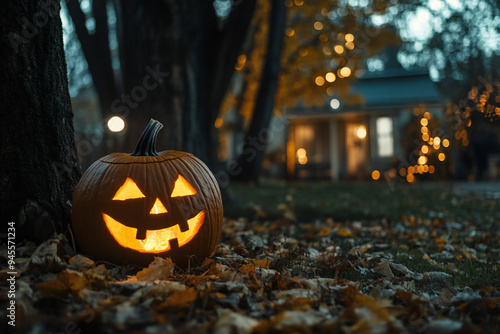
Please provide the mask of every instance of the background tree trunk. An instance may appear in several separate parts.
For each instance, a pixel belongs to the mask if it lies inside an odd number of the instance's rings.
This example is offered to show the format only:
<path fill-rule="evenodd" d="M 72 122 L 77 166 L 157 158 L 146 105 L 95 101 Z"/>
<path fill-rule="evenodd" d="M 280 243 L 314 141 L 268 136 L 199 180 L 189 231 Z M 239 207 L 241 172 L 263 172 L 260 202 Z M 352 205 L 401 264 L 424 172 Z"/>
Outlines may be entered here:
<path fill-rule="evenodd" d="M 86 60 L 88 64 L 88 68 L 93 80 L 96 89 L 103 118 L 109 117 L 111 110 L 111 104 L 119 95 L 118 85 L 115 81 L 109 44 L 109 39 L 108 18 L 106 8 L 108 1 L 104 0 L 92 2 L 93 15 L 95 20 L 95 31 L 91 36 L 86 27 L 86 17 L 81 9 L 79 1 L 68 1 L 67 4 L 68 11 L 71 17 Z"/>
<path fill-rule="evenodd" d="M 184 95 L 184 79 L 180 72 L 182 57 L 178 39 L 178 19 L 166 1 L 158 1 L 120 0 L 115 2 L 117 15 L 118 36 L 123 85 L 123 93 L 118 98 L 120 102 L 112 106 L 112 111 L 126 120 L 127 130 L 124 152 L 132 152 L 143 130 L 151 117 L 163 123 L 164 128 L 159 134 L 157 146 L 158 150 L 174 149 L 178 150 L 182 149 L 182 102 L 179 98 Z"/>
<path fill-rule="evenodd" d="M 32 240 L 42 240 L 57 232 L 65 231 L 71 220 L 71 200 L 74 189 L 81 175 L 76 152 L 72 120 L 73 116 L 68 89 L 66 66 L 63 48 L 61 20 L 59 16 L 60 6 L 59 1 L 7 0 L 0 5 L 0 19 L 2 23 L 0 30 L 0 63 L 2 67 L 0 77 L 0 104 L 2 104 L 0 142 L 0 195 L 1 219 L 3 224 L 9 221 L 16 221 L 16 239 L 28 238 Z"/>
<path fill-rule="evenodd" d="M 278 85 L 278 77 L 280 69 L 280 64 L 281 52 L 283 45 L 284 32 L 286 21 L 286 8 L 282 0 L 273 0 L 270 16 L 270 30 L 266 57 L 259 89 L 250 125 L 245 136 L 243 151 L 237 161 L 241 170 L 238 174 L 234 176 L 234 180 L 257 182 L 261 171 L 264 153 L 269 133 L 266 130 L 269 126 L 273 113 L 276 92 Z"/>

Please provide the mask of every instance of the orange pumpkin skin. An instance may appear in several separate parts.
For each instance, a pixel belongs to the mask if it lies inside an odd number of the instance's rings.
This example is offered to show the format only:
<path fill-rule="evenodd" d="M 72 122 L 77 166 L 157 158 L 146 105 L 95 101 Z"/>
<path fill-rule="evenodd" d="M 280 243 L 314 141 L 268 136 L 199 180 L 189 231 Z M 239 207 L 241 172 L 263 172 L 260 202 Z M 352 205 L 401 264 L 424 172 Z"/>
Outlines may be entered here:
<path fill-rule="evenodd" d="M 147 266 L 156 256 L 170 257 L 175 264 L 181 267 L 198 264 L 213 253 L 220 237 L 223 217 L 223 207 L 218 183 L 206 165 L 192 154 L 178 151 L 164 151 L 154 156 L 133 156 L 123 153 L 114 153 L 101 158 L 88 168 L 77 185 L 73 198 L 72 227 L 77 244 L 83 253 L 97 259 L 120 264 L 133 264 Z M 180 176 L 187 182 L 188 192 L 176 195 Z M 138 188 L 138 195 L 131 195 L 130 189 L 121 192 L 121 188 Z M 161 246 L 152 247 L 159 240 Z"/>

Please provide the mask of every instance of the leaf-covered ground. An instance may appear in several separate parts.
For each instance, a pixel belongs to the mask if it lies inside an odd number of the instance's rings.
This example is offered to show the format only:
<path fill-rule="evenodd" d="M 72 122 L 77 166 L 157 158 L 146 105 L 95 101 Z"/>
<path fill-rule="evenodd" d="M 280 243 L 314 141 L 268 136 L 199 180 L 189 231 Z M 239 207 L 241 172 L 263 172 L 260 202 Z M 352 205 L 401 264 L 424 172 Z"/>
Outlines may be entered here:
<path fill-rule="evenodd" d="M 297 184 L 288 187 L 276 185 L 259 187 L 233 186 L 230 190 L 236 203 L 228 209 L 220 242 L 215 254 L 199 267 L 182 270 L 174 266 L 169 259 L 156 258 L 148 268 L 124 267 L 92 260 L 75 253 L 67 240 L 60 235 L 40 245 L 24 242 L 18 244 L 16 263 L 18 270 L 16 298 L 16 330 L 30 333 L 114 333 L 118 332 L 157 333 L 179 332 L 226 333 L 500 333 L 500 187 L 496 185 L 400 185 L 392 190 L 383 184 Z M 6 313 L 8 285 L 7 251 L 4 245 L 0 255 L 2 267 L 0 274 L 2 329 L 8 329 Z"/>

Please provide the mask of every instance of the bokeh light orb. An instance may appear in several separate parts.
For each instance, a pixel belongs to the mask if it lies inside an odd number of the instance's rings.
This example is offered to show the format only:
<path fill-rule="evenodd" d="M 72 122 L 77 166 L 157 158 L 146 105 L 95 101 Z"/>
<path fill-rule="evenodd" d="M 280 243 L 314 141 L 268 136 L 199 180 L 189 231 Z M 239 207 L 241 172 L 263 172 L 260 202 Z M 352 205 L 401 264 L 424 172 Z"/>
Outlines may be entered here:
<path fill-rule="evenodd" d="M 125 122 L 122 118 L 117 116 L 114 116 L 110 118 L 107 123 L 108 129 L 112 132 L 122 132 L 125 127 Z"/>

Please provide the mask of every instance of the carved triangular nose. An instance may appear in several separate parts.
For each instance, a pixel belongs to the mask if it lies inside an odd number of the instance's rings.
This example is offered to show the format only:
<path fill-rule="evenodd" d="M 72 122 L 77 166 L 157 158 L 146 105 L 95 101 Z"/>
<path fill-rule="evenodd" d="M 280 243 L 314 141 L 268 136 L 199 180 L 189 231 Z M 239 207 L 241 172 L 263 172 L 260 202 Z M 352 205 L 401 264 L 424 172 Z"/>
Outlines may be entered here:
<path fill-rule="evenodd" d="M 167 213 L 168 211 L 158 197 L 156 200 L 153 206 L 150 211 L 150 214 L 158 214 Z"/>

